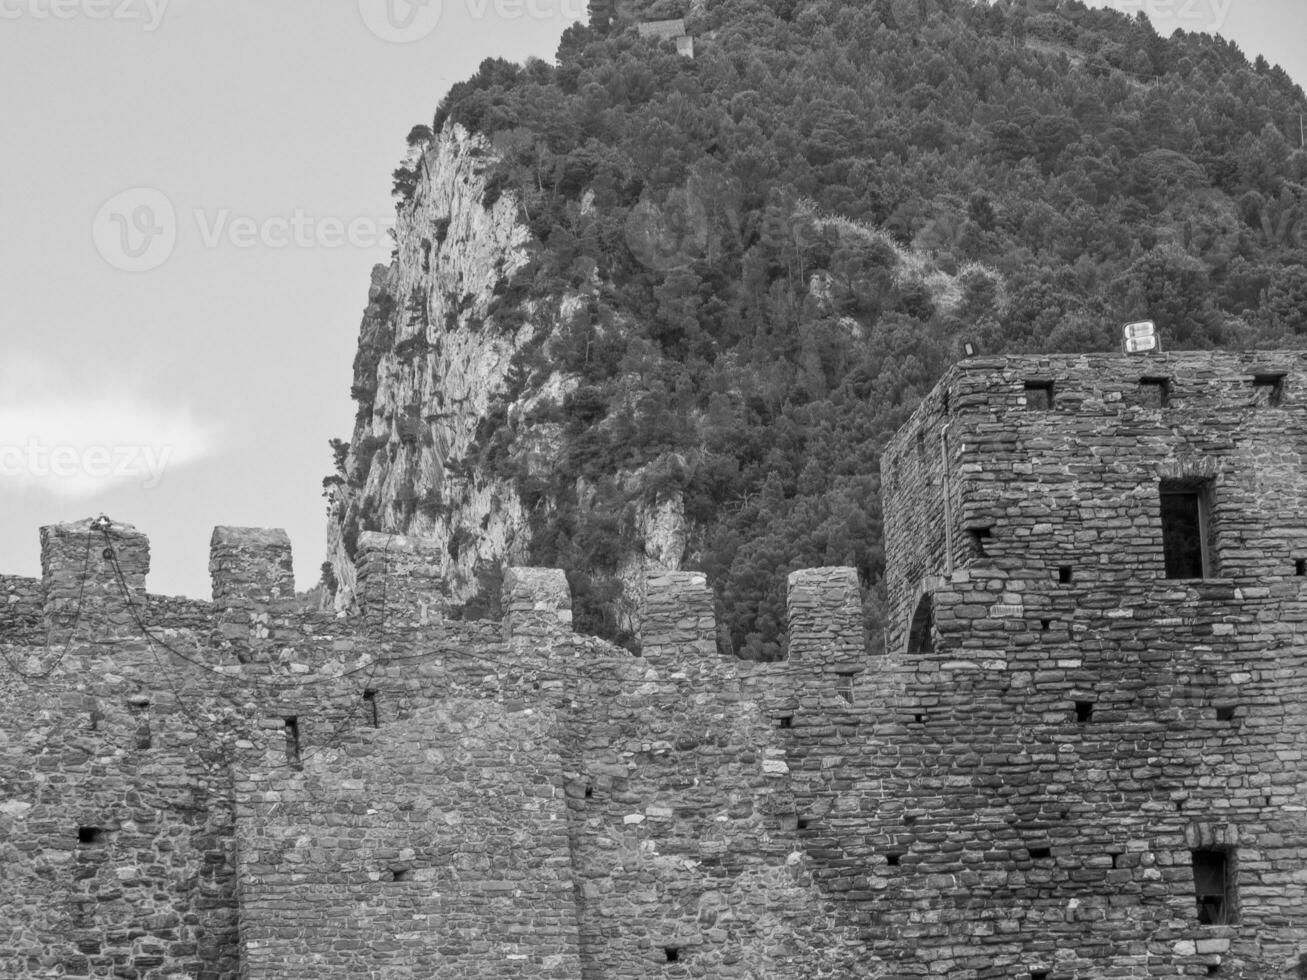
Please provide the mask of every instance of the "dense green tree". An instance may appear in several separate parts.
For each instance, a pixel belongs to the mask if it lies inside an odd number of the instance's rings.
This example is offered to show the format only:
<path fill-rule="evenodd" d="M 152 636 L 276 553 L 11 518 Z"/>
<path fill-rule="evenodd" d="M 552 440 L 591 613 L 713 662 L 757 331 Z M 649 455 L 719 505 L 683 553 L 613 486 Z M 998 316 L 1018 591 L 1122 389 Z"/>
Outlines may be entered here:
<path fill-rule="evenodd" d="M 724 0 L 710 4 L 593 0 L 589 22 L 564 33 L 556 66 L 487 60 L 441 102 L 432 129 L 456 122 L 490 136 L 501 158 L 494 166 L 535 234 L 527 299 L 579 295 L 574 314 L 520 366 L 524 379 L 569 371 L 584 383 L 559 410 L 565 422 L 564 462 L 548 487 L 513 461 L 511 420 L 495 465 L 521 480 L 524 498 L 548 492 L 557 506 L 537 509 L 534 560 L 566 567 L 578 597 L 578 622 L 611 635 L 615 572 L 635 502 L 680 491 L 695 530 L 690 552 L 717 587 L 724 646 L 745 657 L 776 657 L 784 650 L 784 574 L 805 564 L 852 563 L 860 572 L 871 626 L 882 616 L 879 450 L 968 338 L 987 351 L 1113 348 L 1121 320 L 1153 316 L 1171 347 L 1300 342 L 1307 329 L 1307 156 L 1281 128 L 1305 102 L 1302 91 L 1281 71 L 1208 34 L 1158 36 L 1146 20 L 1069 1 L 1032 4 L 1022 0 Z M 636 21 L 684 15 L 697 41 L 694 60 L 636 32 Z M 395 190 L 410 197 L 417 175 L 401 167 Z M 595 489 L 590 501 L 575 499 L 578 473 Z"/>

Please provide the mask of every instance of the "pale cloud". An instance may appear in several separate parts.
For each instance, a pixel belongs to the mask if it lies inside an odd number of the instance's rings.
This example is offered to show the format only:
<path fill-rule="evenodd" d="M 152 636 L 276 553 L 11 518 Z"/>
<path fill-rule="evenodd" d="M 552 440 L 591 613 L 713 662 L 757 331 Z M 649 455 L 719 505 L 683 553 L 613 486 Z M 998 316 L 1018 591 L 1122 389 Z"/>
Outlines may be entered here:
<path fill-rule="evenodd" d="M 133 485 L 149 490 L 157 488 L 170 472 L 211 455 L 217 448 L 216 431 L 196 418 L 187 406 L 159 404 L 144 392 L 119 383 L 111 390 L 70 377 L 46 363 L 19 357 L 0 367 L 0 489 L 51 494 L 66 499 L 89 499 L 118 487 Z"/>

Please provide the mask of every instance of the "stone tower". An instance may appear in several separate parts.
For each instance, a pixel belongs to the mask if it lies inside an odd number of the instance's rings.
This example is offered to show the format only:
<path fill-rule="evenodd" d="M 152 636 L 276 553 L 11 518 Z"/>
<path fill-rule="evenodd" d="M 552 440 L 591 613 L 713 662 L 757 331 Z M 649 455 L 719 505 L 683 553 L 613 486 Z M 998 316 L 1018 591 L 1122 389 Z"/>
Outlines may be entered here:
<path fill-rule="evenodd" d="M 918 737 L 909 778 L 897 790 L 924 812 L 901 862 L 915 861 L 918 894 L 930 893 L 929 913 L 889 894 L 889 919 L 947 959 L 949 976 L 1292 976 L 1307 945 L 1307 642 L 1307 358 L 1303 354 L 1194 352 L 1142 357 L 1115 355 L 973 358 L 954 366 L 888 446 L 882 462 L 891 625 L 886 642 L 901 687 L 896 702 Z M 971 947 L 974 972 L 953 974 L 967 959 L 941 951 L 946 937 Z M 923 871 L 948 878 L 928 889 Z"/>

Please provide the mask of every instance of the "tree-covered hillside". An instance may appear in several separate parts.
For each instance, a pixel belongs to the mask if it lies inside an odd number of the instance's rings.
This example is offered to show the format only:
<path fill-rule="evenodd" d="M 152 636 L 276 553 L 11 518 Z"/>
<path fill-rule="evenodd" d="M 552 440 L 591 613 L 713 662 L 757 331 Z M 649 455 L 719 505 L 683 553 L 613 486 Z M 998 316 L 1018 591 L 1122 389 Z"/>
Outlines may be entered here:
<path fill-rule="evenodd" d="M 775 657 L 782 649 L 786 572 L 824 563 L 856 565 L 867 589 L 869 622 L 877 624 L 882 566 L 877 452 L 968 339 L 985 352 L 1112 349 L 1123 321 L 1155 318 L 1169 347 L 1301 346 L 1307 328 L 1307 155 L 1298 144 L 1303 92 L 1280 70 L 1204 34 L 1159 38 L 1146 21 L 1069 2 L 1010 0 L 708 0 L 691 8 L 670 2 L 617 5 L 608 0 L 562 37 L 557 66 L 487 61 L 441 103 L 433 129 L 455 122 L 488 136 L 500 153 L 492 195 L 513 194 L 534 236 L 531 263 L 504 286 L 503 309 L 529 309 L 530 299 L 579 292 L 578 311 L 549 338 L 518 357 L 522 387 L 562 369 L 583 380 L 563 402 L 540 407 L 566 425 L 555 477 L 532 476 L 515 460 L 513 420 L 487 418 L 480 456 L 469 463 L 515 477 L 525 502 L 548 498 L 558 506 L 533 508 L 533 562 L 567 568 L 577 592 L 579 626 L 604 632 L 617 562 L 629 545 L 631 508 L 680 492 L 692 530 L 691 560 L 717 588 L 726 643 L 740 656 Z M 684 15 L 697 47 L 693 60 L 637 32 L 635 22 Z M 402 167 L 395 175 L 402 208 L 414 176 Z"/>

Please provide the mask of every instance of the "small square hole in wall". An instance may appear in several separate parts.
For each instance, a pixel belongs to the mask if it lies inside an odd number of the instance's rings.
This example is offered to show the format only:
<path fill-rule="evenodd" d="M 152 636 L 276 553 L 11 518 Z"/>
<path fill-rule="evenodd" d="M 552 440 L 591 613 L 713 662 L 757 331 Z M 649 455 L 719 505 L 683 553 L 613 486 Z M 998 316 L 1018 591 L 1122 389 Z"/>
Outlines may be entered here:
<path fill-rule="evenodd" d="M 584 791 L 584 799 L 592 799 L 594 795 L 594 789 L 593 785 L 587 785 Z"/>
<path fill-rule="evenodd" d="M 1025 381 L 1024 390 L 1026 402 L 1026 410 L 1031 411 L 1046 411 L 1052 409 L 1054 405 L 1054 383 L 1050 381 Z"/>
<path fill-rule="evenodd" d="M 1166 377 L 1142 377 L 1139 384 L 1140 403 L 1146 407 L 1164 408 L 1168 405 L 1170 397 L 1170 379 Z"/>
<path fill-rule="evenodd" d="M 1043 970 L 1032 970 L 1030 973 L 1030 980 L 1048 980 L 1049 975 L 1049 971 Z"/>
<path fill-rule="evenodd" d="M 777 727 L 780 729 L 793 729 L 793 715 L 783 715 L 778 717 L 777 722 Z"/>
<path fill-rule="evenodd" d="M 796 828 L 799 830 L 804 830 L 809 828 L 811 824 L 811 818 L 799 817 L 796 822 Z"/>
<path fill-rule="evenodd" d="M 1047 847 L 1030 847 L 1028 850 L 1029 857 L 1033 860 L 1047 859 L 1051 857 L 1051 848 Z"/>
<path fill-rule="evenodd" d="M 1090 701 L 1075 701 L 1075 713 L 1077 724 L 1087 724 L 1092 721 L 1094 709 L 1094 703 Z"/>
<path fill-rule="evenodd" d="M 680 947 L 664 947 L 665 962 L 672 963 L 679 962 L 681 953 Z"/>
<path fill-rule="evenodd" d="M 1212 976 L 1220 975 L 1220 964 L 1209 964 L 1206 968 L 1207 975 Z"/>
<path fill-rule="evenodd" d="M 902 855 L 903 852 L 888 852 L 886 855 L 887 865 L 893 867 L 899 866 Z"/>
<path fill-rule="evenodd" d="M 95 846 L 107 843 L 107 833 L 103 828 L 87 826 L 78 827 L 78 844 Z"/>
<path fill-rule="evenodd" d="M 925 713 L 914 713 L 914 722 L 920 724 L 924 723 L 927 717 Z"/>
<path fill-rule="evenodd" d="M 1219 721 L 1232 721 L 1235 717 L 1236 705 L 1227 704 L 1225 705 L 1217 705 L 1215 709 L 1216 713 L 1216 719 Z"/>
<path fill-rule="evenodd" d="M 1285 375 L 1281 373 L 1260 373 L 1253 376 L 1254 404 L 1273 407 L 1278 406 L 1282 403 L 1285 389 Z"/>
<path fill-rule="evenodd" d="M 968 528 L 971 541 L 972 549 L 974 554 L 979 557 L 983 557 L 987 556 L 986 545 L 992 538 L 992 529 L 988 527 Z"/>
<path fill-rule="evenodd" d="M 1059 566 L 1058 573 L 1058 581 L 1062 584 L 1070 584 L 1073 580 L 1073 567 L 1069 565 Z"/>
<path fill-rule="evenodd" d="M 1049 631 L 1051 627 L 1051 619 L 1044 618 L 1040 620 L 1041 631 Z"/>
<path fill-rule="evenodd" d="M 391 880 L 397 882 L 405 882 L 413 880 L 413 871 L 410 869 L 390 869 Z"/>

